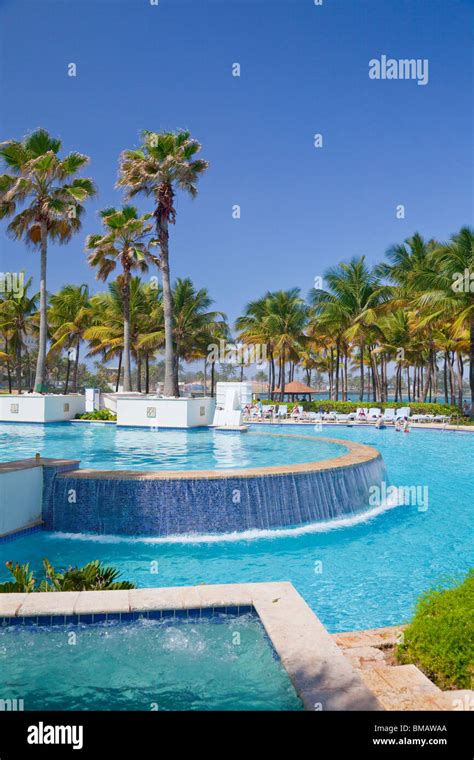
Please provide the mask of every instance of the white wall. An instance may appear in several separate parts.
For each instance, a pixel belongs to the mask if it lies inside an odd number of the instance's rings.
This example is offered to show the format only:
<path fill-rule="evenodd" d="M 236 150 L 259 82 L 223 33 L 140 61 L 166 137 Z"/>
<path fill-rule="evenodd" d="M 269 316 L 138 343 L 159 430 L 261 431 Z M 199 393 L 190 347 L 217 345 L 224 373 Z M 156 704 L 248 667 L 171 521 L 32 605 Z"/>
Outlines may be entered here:
<path fill-rule="evenodd" d="M 39 465 L 28 469 L 21 469 L 8 472 L 0 472 L 0 536 L 28 526 L 40 520 L 42 515 L 43 468 Z"/>
<path fill-rule="evenodd" d="M 0 421 L 23 422 L 55 422 L 73 419 L 77 413 L 85 412 L 85 397 L 79 394 L 57 395 L 46 395 L 29 394 L 25 395 L 0 395 Z"/>
<path fill-rule="evenodd" d="M 117 424 L 146 427 L 185 428 L 211 425 L 215 406 L 215 400 L 210 398 L 194 398 L 164 399 L 142 397 L 138 398 L 117 398 Z"/>
<path fill-rule="evenodd" d="M 228 389 L 234 389 L 238 392 L 241 408 L 252 401 L 252 389 L 253 387 L 251 382 L 227 382 L 219 381 L 216 385 L 216 399 L 218 405 L 223 405 L 225 401 L 225 394 Z"/>

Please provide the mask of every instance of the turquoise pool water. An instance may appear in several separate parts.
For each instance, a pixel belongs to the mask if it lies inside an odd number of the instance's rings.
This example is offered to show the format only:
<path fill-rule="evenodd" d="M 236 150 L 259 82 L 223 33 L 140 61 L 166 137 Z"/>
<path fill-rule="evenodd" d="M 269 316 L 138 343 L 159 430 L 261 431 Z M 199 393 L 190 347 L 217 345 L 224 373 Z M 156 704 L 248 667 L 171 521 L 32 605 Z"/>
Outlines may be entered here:
<path fill-rule="evenodd" d="M 10 559 L 40 567 L 42 558 L 46 556 L 57 565 L 82 564 L 96 557 L 121 569 L 124 577 L 140 586 L 165 586 L 216 583 L 290 580 L 331 632 L 403 623 L 408 618 L 418 595 L 440 581 L 459 579 L 473 563 L 473 515 L 472 485 L 474 478 L 473 435 L 469 433 L 446 432 L 412 429 L 410 434 L 396 433 L 392 428 L 379 431 L 372 427 L 325 426 L 322 432 L 309 425 L 280 426 L 280 431 L 329 436 L 375 445 L 383 455 L 390 482 L 400 486 L 428 486 L 429 503 L 425 512 L 414 506 L 399 506 L 338 529 L 305 528 L 288 531 L 258 534 L 252 538 L 187 543 L 184 539 L 176 542 L 80 537 L 69 538 L 46 533 L 33 534 L 0 546 L 0 575 L 6 579 L 3 561 Z"/>
<path fill-rule="evenodd" d="M 287 439 L 284 444 L 280 438 L 265 434 L 265 428 L 243 434 L 213 431 L 205 429 L 177 430 L 155 430 L 135 428 L 118 428 L 114 425 L 91 425 L 68 423 L 42 425 L 41 424 L 0 424 L 0 462 L 33 457 L 37 452 L 46 457 L 80 459 L 82 468 L 109 469 L 184 470 L 227 469 L 260 467 L 317 461 L 338 456 L 346 452 L 345 447 L 335 444 L 297 439 Z"/>
<path fill-rule="evenodd" d="M 303 709 L 286 672 L 277 659 L 258 619 L 250 615 L 220 616 L 216 619 L 179 621 L 143 620 L 128 623 L 110 622 L 64 626 L 39 627 L 10 626 L 0 629 L 0 677 L 3 699 L 23 699 L 25 710 L 250 710 L 299 710 Z"/>

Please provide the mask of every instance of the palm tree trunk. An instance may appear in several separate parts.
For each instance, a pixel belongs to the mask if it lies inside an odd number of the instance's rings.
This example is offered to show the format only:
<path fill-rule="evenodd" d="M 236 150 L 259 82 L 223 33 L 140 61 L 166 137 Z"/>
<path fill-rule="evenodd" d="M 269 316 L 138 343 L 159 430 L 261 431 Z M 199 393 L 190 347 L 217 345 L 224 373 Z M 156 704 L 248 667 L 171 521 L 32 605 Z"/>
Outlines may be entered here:
<path fill-rule="evenodd" d="M 122 352 L 120 352 L 119 357 L 119 362 L 117 375 L 115 392 L 117 393 L 119 387 L 121 374 L 122 364 L 122 356 L 123 356 Z"/>
<path fill-rule="evenodd" d="M 411 402 L 411 389 L 410 370 L 410 366 L 411 365 L 407 364 L 406 372 L 407 382 L 407 398 L 408 402 Z"/>
<path fill-rule="evenodd" d="M 47 299 L 46 282 L 47 260 L 47 226 L 46 221 L 41 220 L 41 248 L 40 271 L 40 323 L 39 330 L 38 353 L 35 382 L 35 390 L 40 393 L 44 392 L 45 368 L 47 340 Z"/>
<path fill-rule="evenodd" d="M 339 375 L 340 357 L 339 338 L 336 342 L 336 357 L 335 380 L 335 400 L 338 401 L 339 399 Z"/>
<path fill-rule="evenodd" d="M 22 388 L 22 364 L 21 347 L 21 343 L 19 340 L 17 350 L 17 384 L 18 394 L 21 394 Z"/>
<path fill-rule="evenodd" d="M 173 306 L 170 279 L 169 256 L 169 243 L 168 220 L 166 213 L 160 213 L 156 215 L 157 221 L 157 231 L 160 247 L 160 269 L 162 277 L 162 292 L 165 334 L 165 374 L 163 391 L 163 395 L 168 396 L 179 396 L 179 387 L 174 358 L 173 337 Z M 167 195 L 171 193 L 171 202 L 172 200 L 172 191 L 170 187 L 164 189 Z"/>
<path fill-rule="evenodd" d="M 149 353 L 145 351 L 145 393 L 149 395 Z"/>
<path fill-rule="evenodd" d="M 215 363 L 213 360 L 211 363 L 211 395 L 212 399 L 214 397 L 215 375 Z"/>
<path fill-rule="evenodd" d="M 450 397 L 450 401 L 451 405 L 455 406 L 455 385 L 454 362 L 455 358 L 454 351 L 449 359 L 449 379 Z"/>
<path fill-rule="evenodd" d="M 458 387 L 458 406 L 460 410 L 462 410 L 463 404 L 463 362 L 461 352 L 456 352 L 457 361 L 457 365 L 458 373 L 457 371 Z M 470 365 L 472 368 L 472 360 Z M 471 408 L 471 416 L 472 414 L 472 406 Z"/>
<path fill-rule="evenodd" d="M 128 273 L 124 272 L 123 295 L 123 308 L 124 332 L 123 369 L 124 367 L 123 390 L 125 392 L 130 392 L 132 388 L 131 379 L 131 353 L 130 316 L 130 295 L 129 278 Z"/>
<path fill-rule="evenodd" d="M 364 391 L 365 390 L 364 385 L 364 350 L 365 346 L 363 341 L 361 341 L 359 349 L 360 351 L 360 388 L 359 399 L 361 402 L 363 401 Z"/>
<path fill-rule="evenodd" d="M 443 378 L 443 379 L 445 402 L 447 404 L 449 403 L 448 398 L 448 380 L 447 367 L 449 360 L 449 356 L 448 351 L 445 351 L 444 354 Z"/>
<path fill-rule="evenodd" d="M 64 394 L 65 396 L 68 392 L 69 383 L 70 371 L 71 362 L 68 354 L 67 359 L 66 375 L 65 382 L 64 390 Z"/>
<path fill-rule="evenodd" d="M 285 367 L 286 363 L 285 350 L 283 350 L 280 358 L 281 368 L 281 373 L 280 396 L 280 401 L 282 402 L 284 401 L 285 383 Z"/>
<path fill-rule="evenodd" d="M 470 369 L 469 376 L 470 380 L 471 402 L 471 418 L 474 418 L 474 319 L 470 325 Z M 462 379 L 461 382 L 461 403 L 460 408 L 462 408 Z"/>
<path fill-rule="evenodd" d="M 141 351 L 137 351 L 136 359 L 137 373 L 137 391 L 141 393 L 142 389 L 142 360 Z"/>
<path fill-rule="evenodd" d="M 79 361 L 80 347 L 80 338 L 78 338 L 76 345 L 76 353 L 75 357 L 73 375 L 72 392 L 77 394 L 78 374 Z"/>

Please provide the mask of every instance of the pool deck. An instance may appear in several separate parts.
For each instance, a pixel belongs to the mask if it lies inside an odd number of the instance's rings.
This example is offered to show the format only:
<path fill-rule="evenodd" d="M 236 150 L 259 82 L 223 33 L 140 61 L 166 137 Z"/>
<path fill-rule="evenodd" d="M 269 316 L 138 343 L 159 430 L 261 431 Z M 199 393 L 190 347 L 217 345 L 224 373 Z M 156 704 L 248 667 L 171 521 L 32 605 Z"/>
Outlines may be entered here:
<path fill-rule="evenodd" d="M 394 650 L 401 637 L 406 626 L 393 626 L 389 627 L 333 634 L 333 638 L 367 685 L 380 701 L 385 710 L 392 711 L 408 710 L 431 711 L 474 711 L 474 691 L 466 689 L 443 691 L 434 683 L 414 664 L 399 665 L 395 658 Z"/>
<path fill-rule="evenodd" d="M 383 710 L 381 704 L 317 617 L 289 582 L 259 583 L 142 589 L 115 591 L 35 593 L 26 594 L 16 593 L 0 595 L 0 617 L 11 619 L 74 615 L 84 615 L 144 612 L 154 610 L 200 610 L 212 608 L 241 607 L 253 606 L 297 693 L 307 711 L 362 711 Z"/>

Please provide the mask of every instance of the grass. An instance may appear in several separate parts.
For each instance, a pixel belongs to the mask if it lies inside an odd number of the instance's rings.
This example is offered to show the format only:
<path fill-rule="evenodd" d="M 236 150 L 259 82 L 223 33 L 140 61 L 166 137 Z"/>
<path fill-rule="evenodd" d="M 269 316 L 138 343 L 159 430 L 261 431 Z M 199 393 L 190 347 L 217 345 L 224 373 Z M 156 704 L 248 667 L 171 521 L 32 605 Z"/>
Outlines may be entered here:
<path fill-rule="evenodd" d="M 474 569 L 471 569 L 461 584 L 448 588 L 435 588 L 428 591 L 419 598 L 412 621 L 405 630 L 403 640 L 398 646 L 395 653 L 397 660 L 401 663 L 414 663 L 433 681 L 442 689 L 472 689 L 474 674 Z"/>

